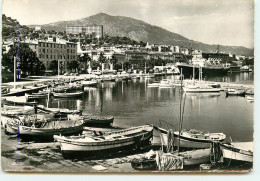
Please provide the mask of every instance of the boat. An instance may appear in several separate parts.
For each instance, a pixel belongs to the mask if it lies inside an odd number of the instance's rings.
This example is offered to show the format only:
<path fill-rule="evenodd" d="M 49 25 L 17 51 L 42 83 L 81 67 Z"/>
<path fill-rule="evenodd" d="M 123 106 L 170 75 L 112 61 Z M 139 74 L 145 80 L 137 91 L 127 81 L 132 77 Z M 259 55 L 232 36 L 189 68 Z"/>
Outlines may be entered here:
<path fill-rule="evenodd" d="M 146 86 L 151 87 L 159 87 L 160 86 L 160 82 L 159 81 L 157 82 L 155 81 L 151 83 L 147 83 L 149 84 Z"/>
<path fill-rule="evenodd" d="M 226 136 L 225 134 L 221 133 L 207 133 L 197 130 L 193 129 L 189 130 L 182 129 L 181 131 L 180 138 L 179 135 L 179 131 L 175 131 L 173 134 L 173 136 L 171 139 L 173 140 L 172 144 L 175 146 L 183 148 L 198 148 L 196 149 L 203 148 L 210 148 L 210 146 L 213 141 L 217 141 L 222 142 L 225 140 Z M 155 129 L 160 132 L 161 141 L 163 146 L 168 146 L 169 132 L 166 130 L 165 129 L 154 126 Z"/>
<path fill-rule="evenodd" d="M 227 75 L 230 69 L 230 67 L 225 67 L 221 65 L 216 65 L 208 66 L 206 65 L 202 67 L 202 69 L 204 76 L 212 76 L 223 75 Z M 198 66 L 186 64 L 178 64 L 177 66 L 180 71 L 182 68 L 182 72 L 184 76 L 189 78 L 192 74 L 192 73 L 195 69 L 195 72 L 199 72 L 199 70 L 201 66 Z"/>
<path fill-rule="evenodd" d="M 84 86 L 96 86 L 97 85 L 97 81 L 93 80 L 83 80 L 85 81 L 81 81 L 81 84 Z"/>
<path fill-rule="evenodd" d="M 45 98 L 49 95 L 47 94 L 39 94 L 35 93 L 31 94 L 25 93 L 25 97 L 27 101 L 31 99 L 40 99 Z"/>
<path fill-rule="evenodd" d="M 221 89 L 222 88 L 215 88 L 209 84 L 204 84 L 197 83 L 193 84 L 189 84 L 184 87 L 183 86 L 183 90 L 187 93 L 220 93 Z"/>
<path fill-rule="evenodd" d="M 55 135 L 54 137 L 55 141 L 59 142 L 62 154 L 66 158 L 71 152 L 75 156 L 77 152 L 81 153 L 83 152 L 85 156 L 89 153 L 94 153 L 91 155 L 96 155 L 100 152 L 108 152 L 112 150 L 115 150 L 132 147 L 137 147 L 146 144 L 150 144 L 150 140 L 153 135 L 153 126 L 149 125 L 142 125 L 144 126 L 133 127 L 117 131 L 102 133 L 104 134 L 89 136 L 90 135 L 71 136 L 67 136 Z"/>
<path fill-rule="evenodd" d="M 72 110 L 64 108 L 49 108 L 42 105 L 37 105 L 36 107 L 39 111 L 40 112 L 52 113 L 57 114 L 66 114 L 66 115 L 70 114 L 74 115 L 76 114 L 81 115 L 82 113 L 82 111 L 80 110 Z"/>
<path fill-rule="evenodd" d="M 54 121 L 46 119 L 39 119 L 35 118 L 38 120 L 23 121 L 22 119 L 16 120 L 14 120 L 14 118 L 12 123 L 11 121 L 7 123 L 10 130 L 10 128 L 14 130 L 13 132 L 17 131 L 17 135 L 18 134 L 20 138 L 27 138 L 31 139 L 38 138 L 44 138 L 53 139 L 53 136 L 59 134 L 66 135 L 77 134 L 82 133 L 83 129 L 83 120 L 72 120 L 62 121 L 56 120 Z"/>
<path fill-rule="evenodd" d="M 153 151 L 153 150 L 149 151 L 145 156 L 140 158 L 141 159 L 133 159 L 131 163 L 132 167 L 137 170 L 151 170 L 168 171 L 179 170 L 189 166 L 199 165 L 205 163 L 209 163 L 210 161 L 211 152 L 210 148 L 206 149 L 202 149 L 186 151 L 177 153 L 176 151 L 172 153 L 165 153 L 161 150 L 157 151 Z M 146 156 L 148 153 L 149 157 Z"/>
<path fill-rule="evenodd" d="M 154 78 L 156 76 L 153 74 L 148 74 L 150 73 L 146 74 L 145 73 L 144 78 L 150 79 L 148 78 Z"/>
<path fill-rule="evenodd" d="M 167 79 L 163 79 L 160 81 L 159 88 L 174 88 L 175 87 L 171 82 L 171 81 Z"/>
<path fill-rule="evenodd" d="M 221 88 L 214 84 L 205 82 L 201 80 L 202 78 L 202 67 L 200 67 L 199 70 L 199 80 L 197 81 L 195 81 L 195 74 L 193 71 L 193 82 L 191 83 L 187 82 L 187 83 L 183 88 L 184 92 L 187 93 L 220 93 L 221 89 Z"/>
<path fill-rule="evenodd" d="M 225 159 L 239 161 L 248 162 L 252 163 L 253 161 L 253 149 L 250 149 L 250 146 L 244 146 L 249 144 L 242 143 L 236 145 L 236 143 L 226 143 L 224 144 L 220 144 L 220 146 L 222 150 L 223 158 Z M 252 144 L 252 143 L 250 144 L 251 146 Z M 243 147 L 245 148 L 240 148 Z"/>
<path fill-rule="evenodd" d="M 63 92 L 65 93 L 59 93 L 53 92 L 53 96 L 56 98 L 70 98 L 79 97 L 83 95 L 83 92 L 81 92 L 67 93 Z"/>
<path fill-rule="evenodd" d="M 31 102 L 27 102 L 25 98 L 26 97 L 18 97 L 14 96 L 16 97 L 9 97 L 1 98 L 1 103 L 6 105 L 23 106 L 31 106 L 39 104 L 35 101 Z"/>
<path fill-rule="evenodd" d="M 225 91 L 226 92 L 226 96 L 233 96 L 231 95 L 240 96 L 245 96 L 246 92 L 246 90 L 242 89 L 230 88 Z"/>
<path fill-rule="evenodd" d="M 16 117 L 20 115 L 27 115 L 35 113 L 35 111 L 34 107 L 28 106 L 10 106 L 4 105 L 4 106 L 1 111 L 1 115 L 3 116 L 10 117 Z"/>
<path fill-rule="evenodd" d="M 90 125 L 94 126 L 92 125 L 99 126 L 111 126 L 113 124 L 114 118 L 113 116 L 101 116 L 103 117 L 99 116 L 84 116 L 84 121 L 85 125 Z"/>

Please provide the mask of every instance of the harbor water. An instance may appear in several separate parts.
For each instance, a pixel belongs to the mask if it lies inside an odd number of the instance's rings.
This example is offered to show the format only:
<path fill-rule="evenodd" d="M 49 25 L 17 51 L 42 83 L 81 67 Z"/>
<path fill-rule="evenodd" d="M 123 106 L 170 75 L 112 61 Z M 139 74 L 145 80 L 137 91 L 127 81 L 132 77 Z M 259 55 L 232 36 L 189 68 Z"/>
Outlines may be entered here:
<path fill-rule="evenodd" d="M 245 97 L 235 96 L 226 97 L 225 93 L 215 94 L 209 94 L 205 93 L 197 94 L 186 94 L 185 100 L 183 93 L 180 93 L 180 88 L 153 88 L 147 87 L 147 84 L 156 80 L 159 80 L 167 77 L 157 77 L 152 79 L 144 79 L 110 82 L 105 82 L 99 83 L 97 87 L 85 87 L 83 98 L 73 99 L 56 99 L 52 98 L 48 101 L 43 99 L 40 103 L 50 107 L 56 107 L 83 110 L 83 114 L 111 116 L 115 116 L 113 126 L 125 128 L 146 124 L 150 124 L 163 127 L 169 129 L 177 130 L 180 118 L 180 98 L 181 94 L 185 103 L 183 125 L 183 129 L 196 129 L 208 132 L 224 132 L 227 136 L 227 140 L 242 142 L 253 141 L 253 112 L 254 106 L 253 102 L 248 102 Z M 236 82 L 240 84 L 253 84 L 253 73 L 238 73 L 226 76 L 205 78 L 205 80 L 224 82 Z M 174 78 L 174 76 L 169 76 L 166 78 Z"/>

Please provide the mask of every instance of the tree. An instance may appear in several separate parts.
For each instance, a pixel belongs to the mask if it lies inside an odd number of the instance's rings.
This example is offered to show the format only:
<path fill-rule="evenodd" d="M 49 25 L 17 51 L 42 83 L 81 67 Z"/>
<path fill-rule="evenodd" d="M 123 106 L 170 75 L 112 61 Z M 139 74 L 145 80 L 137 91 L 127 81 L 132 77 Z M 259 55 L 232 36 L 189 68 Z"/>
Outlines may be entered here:
<path fill-rule="evenodd" d="M 28 45 L 29 44 L 20 44 L 19 46 L 15 45 L 15 46 L 11 48 L 4 58 L 2 60 L 2 65 L 6 66 L 6 68 L 11 69 L 9 70 L 13 71 L 14 61 L 14 57 L 18 57 L 17 64 L 17 68 L 21 70 L 21 76 L 25 77 L 31 75 L 43 75 L 45 71 L 45 67 L 43 63 L 39 60 L 35 52 L 30 49 Z"/>
<path fill-rule="evenodd" d="M 51 61 L 49 69 L 53 71 L 55 75 L 56 74 L 58 73 L 58 61 L 56 60 L 52 60 L 54 61 Z"/>
<path fill-rule="evenodd" d="M 75 61 L 68 62 L 68 69 L 78 71 L 79 66 L 79 62 L 74 60 Z"/>
<path fill-rule="evenodd" d="M 90 56 L 86 53 L 82 53 L 84 54 L 78 55 L 78 59 L 81 64 L 83 64 L 83 68 L 80 68 L 85 72 L 87 68 L 87 64 L 91 65 L 90 64 L 91 60 Z"/>
<path fill-rule="evenodd" d="M 105 58 L 103 53 L 101 52 L 99 56 L 98 60 L 101 64 L 102 68 L 101 69 L 103 72 L 104 68 L 104 63 L 106 62 L 106 58 Z"/>

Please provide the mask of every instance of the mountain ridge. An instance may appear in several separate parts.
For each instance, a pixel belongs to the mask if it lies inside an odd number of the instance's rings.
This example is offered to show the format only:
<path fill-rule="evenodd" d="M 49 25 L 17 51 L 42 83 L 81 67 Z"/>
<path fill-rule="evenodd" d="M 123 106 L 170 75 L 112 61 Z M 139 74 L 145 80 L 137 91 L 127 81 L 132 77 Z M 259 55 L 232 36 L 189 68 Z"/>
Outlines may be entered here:
<path fill-rule="evenodd" d="M 191 46 L 196 49 L 198 49 L 209 52 L 216 52 L 218 45 L 212 44 L 208 44 L 197 41 L 191 40 L 181 35 L 157 26 L 149 24 L 141 20 L 135 19 L 130 17 L 120 16 L 114 16 L 104 13 L 99 13 L 94 15 L 87 17 L 74 20 L 65 21 L 61 21 L 40 25 L 43 29 L 47 30 L 66 31 L 66 26 L 85 25 L 89 25 L 98 24 L 103 25 L 103 29 L 104 33 L 110 36 L 118 36 L 120 37 L 125 36 L 137 41 L 149 42 L 151 44 L 162 44 L 184 46 L 188 47 Z M 232 46 L 220 45 L 220 51 L 223 51 L 227 53 L 237 54 L 238 55 L 253 56 L 255 50 L 240 46 Z M 27 25 L 32 28 L 37 25 Z"/>

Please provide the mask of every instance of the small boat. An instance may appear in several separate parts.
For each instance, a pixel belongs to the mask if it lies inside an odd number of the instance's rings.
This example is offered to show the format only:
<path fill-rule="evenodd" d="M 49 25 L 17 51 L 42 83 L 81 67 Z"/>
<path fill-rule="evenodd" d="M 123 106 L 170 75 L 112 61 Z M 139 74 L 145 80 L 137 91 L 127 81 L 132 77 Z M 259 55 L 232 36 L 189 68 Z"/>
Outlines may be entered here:
<path fill-rule="evenodd" d="M 9 97 L 1 98 L 1 103 L 2 103 L 6 105 L 23 106 L 31 106 L 39 104 L 35 101 L 31 102 L 26 102 L 26 101 L 25 97 L 24 97 L 20 96 L 22 97 Z M 22 98 L 24 99 L 19 99 Z"/>
<path fill-rule="evenodd" d="M 83 95 L 83 92 L 68 93 L 55 93 L 54 91 L 53 95 L 54 97 L 59 98 L 70 98 L 79 97 Z"/>
<path fill-rule="evenodd" d="M 85 81 L 81 81 L 81 84 L 84 86 L 93 86 L 97 85 L 98 82 L 93 80 L 83 80 Z"/>
<path fill-rule="evenodd" d="M 240 89 L 230 88 L 225 91 L 227 96 L 235 95 L 236 96 L 245 96 L 246 91 L 244 89 Z"/>
<path fill-rule="evenodd" d="M 25 93 L 25 98 L 27 101 L 31 99 L 40 99 L 45 98 L 49 95 L 47 94 L 41 94 L 33 93 L 31 94 Z"/>
<path fill-rule="evenodd" d="M 40 119 L 42 120 L 35 118 L 38 120 L 33 120 L 25 122 L 22 119 L 16 120 L 13 119 L 13 122 L 8 122 L 9 129 L 11 128 L 13 131 L 13 133 L 17 132 L 19 136 L 19 137 L 33 139 L 34 137 L 41 138 L 46 138 L 53 139 L 53 136 L 59 134 L 66 135 L 77 134 L 82 133 L 83 129 L 83 120 L 72 120 L 62 121 L 56 120 L 54 121 L 46 119 Z"/>
<path fill-rule="evenodd" d="M 155 82 L 151 83 L 147 83 L 149 84 L 146 86 L 151 87 L 159 87 L 160 86 L 160 82 Z"/>
<path fill-rule="evenodd" d="M 208 163 L 210 160 L 211 151 L 208 147 L 208 149 L 202 149 L 187 151 L 181 152 L 165 153 L 161 151 L 157 151 L 150 154 L 149 157 L 142 157 L 139 159 L 133 159 L 131 163 L 132 167 L 137 170 L 154 170 L 167 171 L 185 169 L 185 167 L 189 166 L 200 165 L 198 164 Z M 148 155 L 151 151 L 147 153 Z"/>
<path fill-rule="evenodd" d="M 38 110 L 39 108 L 39 112 L 53 113 L 58 114 L 73 114 L 73 115 L 77 114 L 81 114 L 83 112 L 80 110 L 72 110 L 64 108 L 48 108 L 42 105 L 37 105 L 38 106 L 36 106 Z"/>
<path fill-rule="evenodd" d="M 16 117 L 20 115 L 26 115 L 33 114 L 35 111 L 34 107 L 28 106 L 10 106 L 4 105 L 3 109 L 1 110 L 1 114 L 2 116 L 11 117 Z"/>
<path fill-rule="evenodd" d="M 159 88 L 174 88 L 175 87 L 171 82 L 171 81 L 167 79 L 164 79 L 160 81 Z"/>
<path fill-rule="evenodd" d="M 233 143 L 229 144 L 225 143 L 226 144 L 220 144 L 221 150 L 222 148 L 223 158 L 228 159 L 239 161 L 248 162 L 253 162 L 253 149 L 250 149 L 250 146 L 246 148 L 244 143 L 240 144 Z M 240 148 L 242 147 L 243 144 L 244 146 L 244 148 Z"/>
<path fill-rule="evenodd" d="M 84 116 L 84 121 L 85 125 L 89 125 L 102 126 L 111 126 L 113 124 L 114 118 L 115 117 L 109 116 L 105 117 L 104 115 L 103 117 L 97 116 Z"/>
<path fill-rule="evenodd" d="M 168 139 L 169 139 L 173 140 L 173 144 L 174 146 L 178 146 L 184 148 L 209 148 L 212 142 L 215 141 L 219 141 L 221 142 L 225 140 L 226 136 L 225 134 L 221 133 L 205 133 L 201 131 L 193 129 L 189 130 L 184 130 L 186 129 L 181 130 L 180 139 L 179 141 L 179 131 L 175 131 L 173 134 L 173 138 L 169 138 L 168 131 L 162 128 L 161 128 L 154 126 L 154 127 L 160 134 L 162 145 L 167 146 L 168 144 Z"/>
<path fill-rule="evenodd" d="M 76 155 L 75 152 L 88 153 L 94 153 L 91 155 L 96 155 L 100 152 L 108 152 L 112 150 L 122 149 L 124 148 L 135 147 L 147 144 L 150 144 L 150 140 L 153 135 L 153 126 L 147 125 L 142 126 L 134 127 L 117 131 L 109 132 L 103 133 L 105 134 L 91 136 L 87 135 L 73 136 L 64 136 L 54 135 L 54 139 L 60 143 L 61 150 L 64 157 L 67 158 L 66 154 L 73 153 L 74 157 Z"/>

